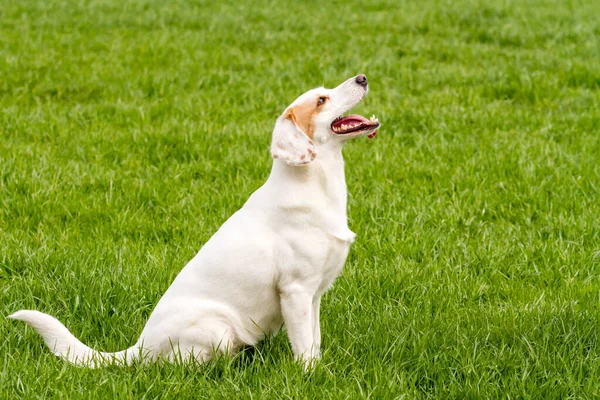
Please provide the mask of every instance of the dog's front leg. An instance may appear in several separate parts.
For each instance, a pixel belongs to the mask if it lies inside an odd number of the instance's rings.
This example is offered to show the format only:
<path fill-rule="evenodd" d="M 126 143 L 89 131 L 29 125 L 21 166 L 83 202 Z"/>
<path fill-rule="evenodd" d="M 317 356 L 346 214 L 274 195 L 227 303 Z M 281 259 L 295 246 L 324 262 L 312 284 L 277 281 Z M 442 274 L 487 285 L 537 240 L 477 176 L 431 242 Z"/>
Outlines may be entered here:
<path fill-rule="evenodd" d="M 314 354 L 316 358 L 320 358 L 321 333 L 320 328 L 320 297 L 313 299 L 312 310 L 312 316 L 313 322 L 312 326 L 313 332 L 313 345 L 315 349 Z"/>
<path fill-rule="evenodd" d="M 291 285 L 280 289 L 280 294 L 281 308 L 284 322 L 287 327 L 288 334 L 295 357 L 303 362 L 305 367 L 309 367 L 312 361 L 316 358 L 318 351 L 314 343 L 313 328 L 313 295 L 304 288 L 298 285 Z"/>

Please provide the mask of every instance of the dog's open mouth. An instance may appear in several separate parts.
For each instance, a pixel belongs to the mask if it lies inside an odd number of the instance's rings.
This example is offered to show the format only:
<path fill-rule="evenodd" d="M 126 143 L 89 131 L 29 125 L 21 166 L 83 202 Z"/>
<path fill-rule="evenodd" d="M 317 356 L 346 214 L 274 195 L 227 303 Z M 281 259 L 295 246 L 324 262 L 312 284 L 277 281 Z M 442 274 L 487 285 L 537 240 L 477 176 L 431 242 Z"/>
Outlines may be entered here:
<path fill-rule="evenodd" d="M 353 114 L 346 116 L 341 116 L 334 120 L 331 125 L 332 131 L 337 134 L 342 135 L 358 132 L 374 131 L 368 135 L 370 139 L 377 134 L 377 129 L 380 125 L 378 120 L 374 115 L 369 119 L 357 114 Z"/>

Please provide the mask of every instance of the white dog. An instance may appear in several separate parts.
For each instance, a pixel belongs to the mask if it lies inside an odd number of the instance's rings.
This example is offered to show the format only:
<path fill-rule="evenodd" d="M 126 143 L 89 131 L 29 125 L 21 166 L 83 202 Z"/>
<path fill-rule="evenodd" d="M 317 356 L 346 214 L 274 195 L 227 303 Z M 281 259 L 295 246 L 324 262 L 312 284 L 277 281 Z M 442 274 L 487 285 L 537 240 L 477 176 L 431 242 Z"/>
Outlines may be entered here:
<path fill-rule="evenodd" d="M 359 103 L 368 92 L 367 77 L 361 74 L 346 81 L 334 89 L 317 88 L 302 95 L 289 106 L 277 121 L 272 135 L 271 153 L 274 160 L 271 173 L 266 183 L 253 194 L 239 211 L 229 218 L 180 273 L 154 309 L 136 344 L 126 350 L 114 353 L 97 352 L 80 342 L 56 318 L 36 311 L 22 310 L 12 314 L 9 318 L 25 321 L 40 333 L 54 354 L 75 364 L 93 367 L 113 362 L 130 363 L 134 360 L 151 361 L 164 357 L 170 360 L 191 356 L 204 362 L 218 353 L 232 353 L 244 345 L 253 346 L 267 335 L 275 333 L 285 324 L 295 357 L 307 366 L 320 356 L 320 332 L 319 313 L 321 296 L 341 272 L 355 234 L 347 226 L 347 197 L 342 150 L 344 143 L 351 138 L 375 134 L 380 125 L 376 118 L 367 119 L 359 115 L 341 116 Z"/>

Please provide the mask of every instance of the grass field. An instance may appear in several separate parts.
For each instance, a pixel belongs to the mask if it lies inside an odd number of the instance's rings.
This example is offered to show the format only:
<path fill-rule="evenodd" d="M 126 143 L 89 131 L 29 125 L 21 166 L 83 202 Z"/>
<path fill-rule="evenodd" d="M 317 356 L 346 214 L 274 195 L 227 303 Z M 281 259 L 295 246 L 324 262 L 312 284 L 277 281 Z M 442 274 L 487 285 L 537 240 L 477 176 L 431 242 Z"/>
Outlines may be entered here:
<path fill-rule="evenodd" d="M 134 343 L 153 307 L 178 272 L 218 228 L 268 176 L 271 163 L 268 148 L 274 119 L 298 94 L 321 84 L 331 87 L 362 71 L 370 78 L 371 93 L 356 111 L 379 116 L 383 126 L 376 139 L 355 141 L 345 148 L 350 227 L 358 234 L 343 275 L 323 299 L 323 361 L 308 375 L 294 362 L 285 334 L 269 339 L 253 352 L 203 365 L 165 365 L 93 370 L 73 368 L 52 356 L 38 336 L 23 324 L 0 317 L 0 398 L 351 398 L 599 398 L 600 390 L 600 3 L 596 1 L 289 1 L 223 2 L 219 1 L 97 0 L 88 1 L 4 0 L 0 4 L 0 315 L 26 307 L 56 315 L 82 341 L 102 351 L 122 350 Z"/>

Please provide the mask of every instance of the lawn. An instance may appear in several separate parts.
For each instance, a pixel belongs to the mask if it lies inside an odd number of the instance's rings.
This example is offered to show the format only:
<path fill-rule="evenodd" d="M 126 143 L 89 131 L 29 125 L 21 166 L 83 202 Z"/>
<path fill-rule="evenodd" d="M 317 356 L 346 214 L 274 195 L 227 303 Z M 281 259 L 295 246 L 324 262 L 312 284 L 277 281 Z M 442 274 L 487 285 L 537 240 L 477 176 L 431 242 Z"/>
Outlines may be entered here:
<path fill-rule="evenodd" d="M 369 76 L 371 92 L 356 112 L 378 116 L 383 126 L 375 140 L 356 140 L 345 148 L 350 227 L 357 235 L 343 274 L 324 298 L 322 309 L 323 359 L 310 374 L 294 363 L 285 334 L 271 338 L 252 351 L 204 365 L 164 365 L 78 369 L 52 356 L 39 336 L 24 324 L 0 317 L 0 398 L 339 398 L 598 398 L 600 392 L 600 1 L 288 1 L 239 2 L 131 0 L 3 0 L 0 4 L 0 315 L 31 307 L 58 317 L 83 343 L 105 351 L 121 350 L 134 344 L 151 310 L 178 272 L 219 227 L 268 176 L 271 163 L 268 148 L 274 120 L 297 95 L 320 84 L 331 87 L 360 72 Z"/>

